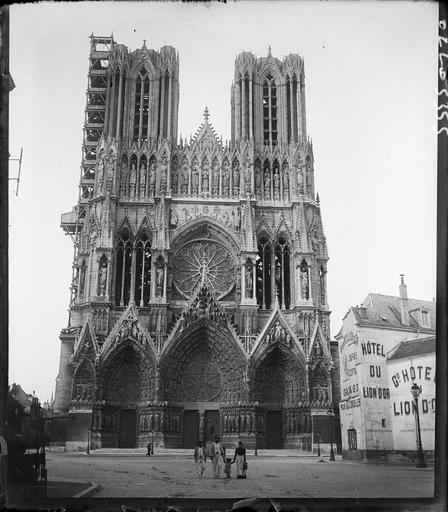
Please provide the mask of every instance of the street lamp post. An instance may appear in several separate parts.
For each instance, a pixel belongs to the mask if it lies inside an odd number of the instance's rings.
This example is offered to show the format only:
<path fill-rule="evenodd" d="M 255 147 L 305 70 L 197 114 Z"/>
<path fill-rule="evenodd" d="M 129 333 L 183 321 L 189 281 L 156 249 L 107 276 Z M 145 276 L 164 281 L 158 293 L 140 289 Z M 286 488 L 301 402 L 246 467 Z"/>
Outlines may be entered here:
<path fill-rule="evenodd" d="M 319 457 L 321 456 L 320 447 L 320 440 L 321 436 L 320 435 L 320 431 L 318 431 L 317 434 L 317 442 L 318 446 L 317 451 L 317 456 Z"/>
<path fill-rule="evenodd" d="M 330 452 L 330 461 L 335 461 L 335 457 L 333 447 L 333 432 L 334 428 L 333 423 L 333 416 L 334 412 L 332 406 L 330 406 L 327 411 L 329 415 L 330 421 L 330 441 L 331 445 Z"/>
<path fill-rule="evenodd" d="M 241 433 L 241 407 L 242 405 L 240 400 L 238 403 L 238 413 L 239 411 L 238 420 L 238 438 L 240 441 Z"/>
<path fill-rule="evenodd" d="M 258 402 L 257 400 L 254 404 L 254 430 L 255 448 L 254 455 L 256 456 L 258 455 L 257 448 L 257 416 L 256 411 L 258 406 Z"/>
<path fill-rule="evenodd" d="M 414 412 L 416 428 L 417 457 L 417 462 L 416 467 L 421 468 L 426 468 L 427 466 L 425 462 L 423 448 L 422 450 L 421 434 L 419 416 L 418 402 L 418 398 L 422 391 L 422 387 L 417 385 L 415 381 L 411 387 L 411 392 L 413 396 L 414 402 Z"/>

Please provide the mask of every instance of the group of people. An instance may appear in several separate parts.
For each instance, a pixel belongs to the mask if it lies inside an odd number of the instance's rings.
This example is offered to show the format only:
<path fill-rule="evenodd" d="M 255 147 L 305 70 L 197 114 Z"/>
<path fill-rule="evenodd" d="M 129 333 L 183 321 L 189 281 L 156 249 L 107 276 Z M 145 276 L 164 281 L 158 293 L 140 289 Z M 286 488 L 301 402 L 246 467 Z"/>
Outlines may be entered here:
<path fill-rule="evenodd" d="M 235 450 L 233 460 L 229 457 L 226 456 L 225 448 L 222 444 L 219 437 L 215 436 L 213 444 L 212 442 L 207 451 L 202 442 L 198 441 L 197 445 L 194 451 L 194 458 L 198 475 L 201 479 L 206 467 L 207 457 L 212 461 L 213 474 L 214 478 L 220 478 L 222 468 L 224 465 L 224 472 L 227 479 L 231 479 L 231 465 L 236 462 L 237 474 L 237 479 L 242 479 L 246 478 L 247 463 L 246 458 L 246 450 L 241 441 L 238 442 L 238 446 Z"/>

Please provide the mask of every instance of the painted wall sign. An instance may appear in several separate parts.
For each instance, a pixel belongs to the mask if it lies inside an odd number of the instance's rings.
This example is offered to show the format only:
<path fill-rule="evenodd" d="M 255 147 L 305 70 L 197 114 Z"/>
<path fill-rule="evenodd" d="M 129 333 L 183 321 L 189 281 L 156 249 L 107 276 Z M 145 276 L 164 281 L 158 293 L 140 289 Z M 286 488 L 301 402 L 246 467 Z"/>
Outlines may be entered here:
<path fill-rule="evenodd" d="M 390 393 L 389 388 L 364 387 L 363 388 L 363 397 L 366 398 L 370 398 L 389 399 L 390 397 Z"/>
<path fill-rule="evenodd" d="M 384 357 L 386 357 L 384 351 L 384 346 L 381 344 L 369 341 L 365 343 L 361 343 L 362 354 L 365 355 L 378 355 Z"/>
<path fill-rule="evenodd" d="M 394 415 L 397 416 L 414 414 L 415 406 L 415 402 L 411 400 L 412 401 L 402 401 L 393 403 L 393 407 Z M 422 399 L 420 403 L 421 403 L 421 413 L 426 414 L 431 412 L 435 412 L 435 398 L 430 399 Z"/>
<path fill-rule="evenodd" d="M 338 405 L 340 405 L 340 409 L 343 410 L 351 409 L 353 408 L 360 407 L 361 403 L 360 397 L 356 397 L 356 398 L 345 401 L 347 402 L 342 402 Z"/>
<path fill-rule="evenodd" d="M 411 366 L 396 372 L 392 377 L 392 382 L 396 388 L 401 384 L 409 384 L 417 380 L 425 380 L 429 381 L 434 379 L 432 368 L 431 366 Z"/>

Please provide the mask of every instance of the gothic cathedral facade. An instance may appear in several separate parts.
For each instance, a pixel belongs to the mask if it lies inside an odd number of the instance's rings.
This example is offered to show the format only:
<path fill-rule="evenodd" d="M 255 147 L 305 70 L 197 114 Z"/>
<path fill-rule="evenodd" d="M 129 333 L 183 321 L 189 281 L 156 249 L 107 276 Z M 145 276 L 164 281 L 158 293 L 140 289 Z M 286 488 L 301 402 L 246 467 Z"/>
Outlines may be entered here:
<path fill-rule="evenodd" d="M 162 447 L 191 447 L 200 439 L 206 442 L 218 434 L 227 446 L 242 438 L 247 447 L 311 449 L 314 431 L 325 431 L 333 403 L 337 404 L 337 355 L 331 345 L 326 284 L 328 253 L 322 226 L 319 199 L 315 194 L 313 149 L 306 129 L 304 60 L 292 53 L 280 61 L 270 53 L 261 59 L 246 51 L 237 56 L 231 94 L 231 140 L 225 143 L 215 134 L 206 107 L 203 122 L 191 139 L 178 141 L 179 57 L 173 47 L 165 46 L 159 52 L 143 47 L 132 52 L 111 38 L 92 36 L 79 202 L 72 211 L 62 216 L 62 226 L 73 239 L 75 248 L 68 327 L 61 330 L 61 351 L 53 418 L 68 449 L 76 449 L 90 439 L 91 448 L 144 446 L 151 441 Z"/>

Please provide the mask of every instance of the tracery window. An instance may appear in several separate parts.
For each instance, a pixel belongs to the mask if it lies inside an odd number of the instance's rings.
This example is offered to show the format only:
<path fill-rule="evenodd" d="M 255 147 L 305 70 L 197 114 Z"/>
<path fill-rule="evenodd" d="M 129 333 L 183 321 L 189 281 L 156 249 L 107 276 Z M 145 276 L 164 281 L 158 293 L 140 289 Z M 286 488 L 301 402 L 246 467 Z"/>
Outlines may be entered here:
<path fill-rule="evenodd" d="M 268 74 L 263 84 L 263 132 L 264 136 L 263 139 L 265 145 L 277 145 L 278 140 L 277 123 L 277 89 L 275 81 L 272 75 Z"/>
<path fill-rule="evenodd" d="M 129 301 L 130 295 L 131 271 L 132 249 L 132 244 L 129 232 L 124 231 L 120 234 L 116 251 L 116 267 L 115 290 L 115 301 L 116 305 L 123 306 L 127 305 Z"/>
<path fill-rule="evenodd" d="M 297 141 L 297 79 L 294 73 L 293 77 L 288 77 L 286 85 L 287 107 L 287 130 L 288 142 L 293 142 Z"/>
<path fill-rule="evenodd" d="M 136 83 L 135 97 L 134 116 L 134 123 L 133 138 L 134 142 L 140 141 L 144 141 L 148 139 L 149 109 L 149 97 L 150 85 L 149 74 L 143 69 L 139 71 Z"/>
<path fill-rule="evenodd" d="M 136 264 L 135 285 L 136 295 L 135 299 L 137 304 L 141 307 L 147 306 L 150 298 L 151 270 L 151 244 L 150 239 L 147 233 L 142 233 L 139 238 L 136 245 Z"/>
<path fill-rule="evenodd" d="M 270 309 L 271 305 L 271 277 L 272 273 L 271 266 L 271 246 L 266 236 L 264 235 L 260 237 L 258 244 L 258 253 L 256 261 L 256 288 L 257 304 L 259 304 L 262 309 Z"/>
<path fill-rule="evenodd" d="M 290 249 L 284 237 L 280 237 L 277 242 L 275 248 L 275 278 L 276 288 L 278 292 L 279 301 L 281 309 L 290 309 Z"/>

